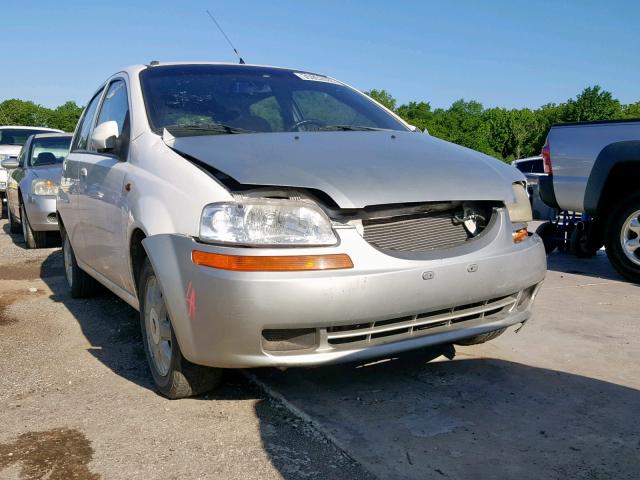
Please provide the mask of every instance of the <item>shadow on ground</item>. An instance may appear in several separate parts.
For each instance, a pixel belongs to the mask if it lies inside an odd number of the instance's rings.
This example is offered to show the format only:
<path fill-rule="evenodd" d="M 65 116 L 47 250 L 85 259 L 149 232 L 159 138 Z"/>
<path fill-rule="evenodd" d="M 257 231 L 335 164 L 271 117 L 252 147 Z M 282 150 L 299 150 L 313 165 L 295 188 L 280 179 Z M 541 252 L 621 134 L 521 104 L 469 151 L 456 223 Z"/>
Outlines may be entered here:
<path fill-rule="evenodd" d="M 582 275 L 605 280 L 625 281 L 615 270 L 611 265 L 604 250 L 600 250 L 594 257 L 588 258 L 579 258 L 569 253 L 555 252 L 547 256 L 548 268 L 549 270 L 562 273 Z"/>
<path fill-rule="evenodd" d="M 469 359 L 429 363 L 437 352 L 423 350 L 400 355 L 389 361 L 370 365 L 355 364 L 289 371 L 265 370 L 257 373 L 260 379 L 314 419 L 360 462 L 369 466 L 381 479 L 458 478 L 532 479 L 549 478 L 611 479 L 636 478 L 640 477 L 640 391 L 591 378 L 494 359 Z"/>

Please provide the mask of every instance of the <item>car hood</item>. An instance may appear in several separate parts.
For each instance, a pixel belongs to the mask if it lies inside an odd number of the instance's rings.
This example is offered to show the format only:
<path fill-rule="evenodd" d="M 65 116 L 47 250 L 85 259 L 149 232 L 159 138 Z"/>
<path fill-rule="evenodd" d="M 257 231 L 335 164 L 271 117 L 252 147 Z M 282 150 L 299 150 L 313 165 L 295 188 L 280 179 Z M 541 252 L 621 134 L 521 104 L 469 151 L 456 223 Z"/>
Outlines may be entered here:
<path fill-rule="evenodd" d="M 224 173 L 242 184 L 272 186 L 289 186 L 320 190 L 328 195 L 342 208 L 360 208 L 373 205 L 438 201 L 473 200 L 492 200 L 510 202 L 514 200 L 511 183 L 525 180 L 520 171 L 486 155 L 421 133 L 388 131 L 357 132 L 340 132 L 263 133 L 181 137 L 173 137 L 165 132 L 164 139 L 166 144 L 178 152 L 194 158 Z"/>
<path fill-rule="evenodd" d="M 62 174 L 62 164 L 57 164 L 55 165 L 50 165 L 34 167 L 31 168 L 31 171 L 35 178 L 48 179 L 53 181 L 59 185 Z"/>
<path fill-rule="evenodd" d="M 0 155 L 5 155 L 18 156 L 22 147 L 21 145 L 0 145 Z"/>

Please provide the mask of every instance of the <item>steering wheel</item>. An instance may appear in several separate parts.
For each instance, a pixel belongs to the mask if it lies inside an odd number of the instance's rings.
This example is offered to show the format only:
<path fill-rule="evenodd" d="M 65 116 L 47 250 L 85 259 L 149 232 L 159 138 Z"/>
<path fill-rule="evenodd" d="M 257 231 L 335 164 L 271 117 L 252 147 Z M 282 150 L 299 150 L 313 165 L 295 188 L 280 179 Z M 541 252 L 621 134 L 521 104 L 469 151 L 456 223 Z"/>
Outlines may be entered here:
<path fill-rule="evenodd" d="M 316 125 L 317 127 L 321 127 L 325 126 L 325 123 L 321 121 L 313 119 L 304 119 L 297 122 L 296 122 L 291 126 L 290 131 L 299 131 L 299 128 L 303 126 L 310 125 Z"/>

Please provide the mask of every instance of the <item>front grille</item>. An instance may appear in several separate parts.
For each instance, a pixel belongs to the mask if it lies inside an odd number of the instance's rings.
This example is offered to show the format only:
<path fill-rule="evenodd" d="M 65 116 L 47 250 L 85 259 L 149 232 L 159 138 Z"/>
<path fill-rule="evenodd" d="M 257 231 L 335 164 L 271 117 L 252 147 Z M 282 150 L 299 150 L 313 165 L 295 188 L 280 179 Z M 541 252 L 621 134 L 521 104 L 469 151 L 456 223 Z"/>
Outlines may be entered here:
<path fill-rule="evenodd" d="M 496 319 L 502 314 L 510 310 L 518 300 L 518 293 L 515 294 L 440 310 L 386 320 L 333 327 L 327 328 L 327 342 L 336 348 L 347 343 L 350 347 L 360 343 L 369 344 L 428 334 L 432 329 L 445 329 L 453 325 L 476 320 L 489 321 Z"/>
<path fill-rule="evenodd" d="M 448 211 L 421 215 L 407 216 L 388 219 L 367 220 L 363 221 L 364 233 L 364 239 L 373 246 L 383 250 L 407 251 L 412 252 L 455 247 L 466 242 L 470 237 L 463 224 L 454 221 L 454 212 Z"/>

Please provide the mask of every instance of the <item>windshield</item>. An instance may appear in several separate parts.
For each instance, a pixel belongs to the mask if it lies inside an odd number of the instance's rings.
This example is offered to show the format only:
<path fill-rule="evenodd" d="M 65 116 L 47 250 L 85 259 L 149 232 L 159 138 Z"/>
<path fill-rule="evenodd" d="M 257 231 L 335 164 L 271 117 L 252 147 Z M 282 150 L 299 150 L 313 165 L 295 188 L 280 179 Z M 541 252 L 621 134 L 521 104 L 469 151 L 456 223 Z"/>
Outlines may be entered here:
<path fill-rule="evenodd" d="M 50 137 L 36 138 L 32 141 L 32 145 L 30 162 L 30 166 L 35 167 L 46 165 L 55 165 L 63 162 L 69 151 L 72 136 L 65 136 L 63 137 Z"/>
<path fill-rule="evenodd" d="M 4 129 L 0 129 L 0 145 L 16 145 L 20 146 L 24 145 L 29 136 L 34 134 L 46 132 L 46 130 L 38 129 L 20 129 L 12 128 L 8 129 L 6 128 Z"/>
<path fill-rule="evenodd" d="M 262 67 L 219 65 L 180 65 L 148 68 L 139 74 L 150 124 L 158 134 L 164 128 L 183 135 L 212 134 L 300 131 L 337 131 L 385 129 L 392 130 L 408 130 L 402 123 L 365 96 L 329 77 L 294 71 Z"/>

